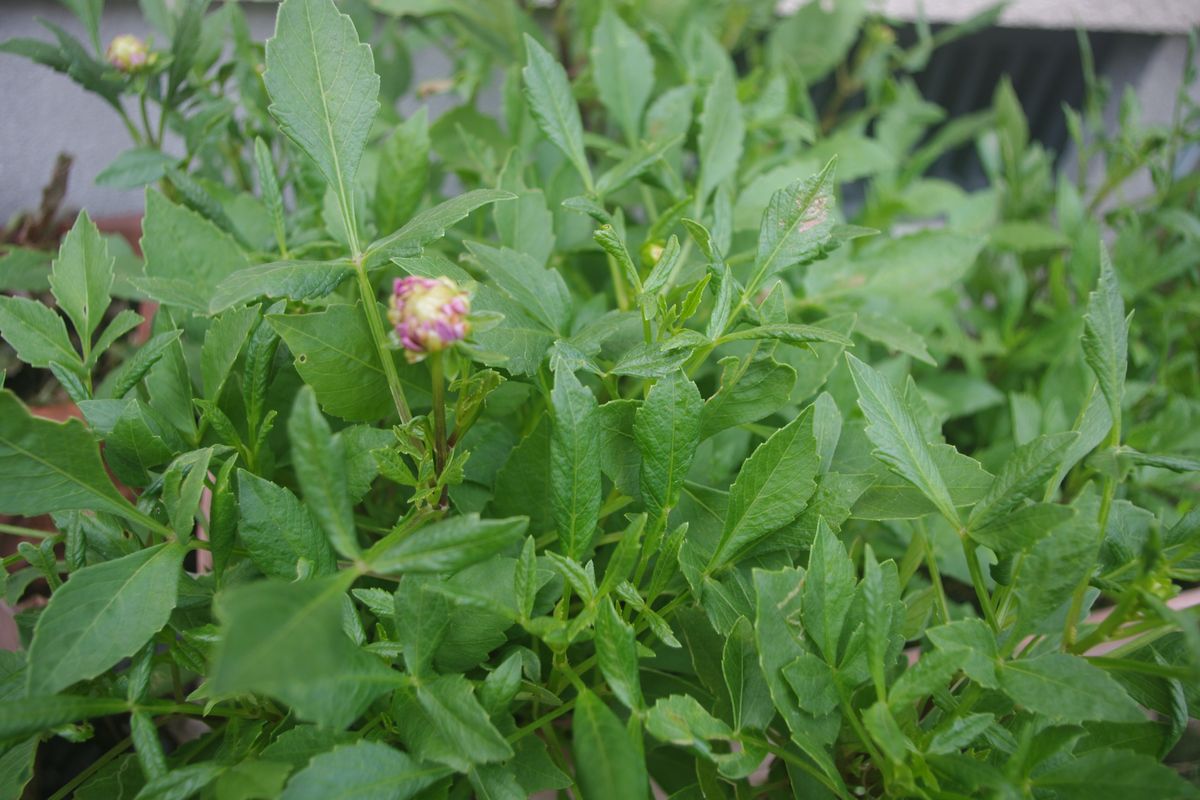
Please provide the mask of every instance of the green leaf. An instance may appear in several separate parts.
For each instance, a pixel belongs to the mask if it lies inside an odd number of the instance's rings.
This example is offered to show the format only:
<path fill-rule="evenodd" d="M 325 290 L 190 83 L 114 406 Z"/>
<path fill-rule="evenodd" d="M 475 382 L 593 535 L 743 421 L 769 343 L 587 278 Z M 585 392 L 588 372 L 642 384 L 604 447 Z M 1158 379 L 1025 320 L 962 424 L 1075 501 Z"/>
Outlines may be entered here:
<path fill-rule="evenodd" d="M 680 370 L 658 379 L 635 414 L 634 433 L 641 455 L 640 488 L 652 520 L 664 515 L 677 504 L 680 490 L 699 443 L 700 423 L 703 402 L 697 386 Z"/>
<path fill-rule="evenodd" d="M 926 634 L 939 650 L 954 651 L 957 655 L 958 667 L 970 678 L 986 688 L 998 688 L 997 671 L 999 667 L 997 642 L 993 633 L 982 619 L 965 619 L 927 629 Z"/>
<path fill-rule="evenodd" d="M 73 419 L 61 424 L 33 416 L 9 389 L 0 392 L 0 513 L 34 516 L 50 512 L 81 509 L 106 511 L 134 520 L 145 521 L 144 517 L 118 492 L 106 472 L 99 456 L 96 440 L 83 424 Z"/>
<path fill-rule="evenodd" d="M 360 40 L 350 17 L 340 13 L 332 0 L 286 0 L 279 6 L 275 34 L 266 44 L 266 71 L 262 77 L 271 100 L 270 110 L 284 132 L 314 161 L 338 198 L 346 222 L 354 224 L 353 183 L 372 123 L 378 111 L 379 79 L 375 71 L 371 48 Z"/>
<path fill-rule="evenodd" d="M 292 465 L 308 506 L 324 530 L 335 550 L 344 558 L 352 560 L 358 557 L 359 549 L 352 505 L 347 487 L 341 439 L 333 436 L 329 425 L 318 407 L 315 394 L 310 387 L 302 387 L 296 396 L 288 422 L 288 433 L 291 444 Z"/>
<path fill-rule="evenodd" d="M 0 800 L 20 800 L 25 793 L 25 788 L 33 776 L 35 759 L 40 737 L 35 736 L 0 746 Z"/>
<path fill-rule="evenodd" d="M 654 87 L 655 77 L 655 62 L 649 49 L 640 36 L 623 21 L 611 7 L 606 5 L 592 34 L 591 49 L 591 64 L 600 101 L 620 126 L 627 142 L 637 142 L 640 137 L 642 113 Z"/>
<path fill-rule="evenodd" d="M 156 190 L 147 189 L 141 246 L 145 257 L 145 281 L 138 284 L 162 302 L 206 313 L 218 284 L 250 263 L 236 241 L 211 222 L 188 208 L 172 203 Z"/>
<path fill-rule="evenodd" d="M 516 198 L 511 192 L 494 189 L 477 189 L 465 193 L 415 215 L 399 230 L 372 243 L 366 250 L 365 260 L 368 267 L 373 268 L 393 257 L 411 257 L 419 255 L 424 246 L 443 237 L 447 228 L 467 217 L 473 211 L 485 205 Z"/>
<path fill-rule="evenodd" d="M 256 137 L 254 151 L 256 171 L 263 203 L 271 217 L 274 227 L 278 246 L 281 252 L 286 252 L 286 228 L 283 201 L 276 168 L 270 147 L 261 137 Z"/>
<path fill-rule="evenodd" d="M 204 398 L 217 401 L 233 367 L 247 339 L 258 320 L 258 309 L 254 306 L 231 311 L 217 317 L 205 332 L 200 361 Z"/>
<path fill-rule="evenodd" d="M 294 580 L 298 577 L 299 562 L 303 559 L 315 575 L 331 574 L 336 568 L 336 558 L 327 538 L 319 528 L 310 511 L 288 490 L 244 470 L 238 469 L 238 536 L 256 566 L 266 575 L 286 580 Z"/>
<path fill-rule="evenodd" d="M 573 716 L 574 751 L 578 786 L 585 798 L 621 798 L 625 800 L 647 800 L 650 795 L 644 757 L 639 753 L 624 726 L 612 711 L 593 693 L 585 689 L 579 693 Z"/>
<path fill-rule="evenodd" d="M 778 430 L 755 450 L 743 464 L 729 494 L 729 503 L 720 540 L 711 558 L 706 572 L 711 573 L 726 564 L 733 563 L 764 536 L 794 520 L 805 507 L 816 488 L 815 478 L 820 465 L 820 457 L 813 432 L 813 412 L 810 406 L 786 426 Z"/>
<path fill-rule="evenodd" d="M 81 371 L 81 361 L 71 344 L 63 319 L 50 308 L 37 301 L 26 298 L 0 295 L 0 335 L 16 352 L 19 359 L 34 367 L 47 368 L 54 362 L 77 371 Z"/>
<path fill-rule="evenodd" d="M 350 421 L 373 421 L 387 416 L 393 407 L 386 379 L 364 315 L 358 305 L 337 304 L 315 313 L 281 315 L 268 315 L 267 320 L 285 342 L 293 355 L 296 368 L 306 383 L 312 387 L 321 405 L 328 413 Z"/>
<path fill-rule="evenodd" d="M 176 592 L 185 550 L 180 544 L 170 543 L 141 550 L 124 557 L 80 569 L 53 595 L 44 612 L 39 616 L 29 654 L 28 687 L 31 694 L 54 693 L 79 681 L 97 676 L 124 658 L 131 656 L 165 625 L 176 604 Z"/>
<path fill-rule="evenodd" d="M 807 651 L 801 643 L 798 632 L 790 621 L 799 617 L 801 612 L 801 595 L 805 572 L 801 569 L 790 568 L 777 571 L 753 570 L 755 592 L 755 632 L 760 664 L 776 708 L 786 721 L 794 742 L 817 763 L 820 769 L 838 786 L 842 786 L 842 780 L 827 747 L 835 739 L 840 728 L 840 720 L 837 714 L 828 714 L 817 717 L 799 707 L 785 674 L 785 667 L 796 678 L 793 662 L 806 656 L 828 673 L 828 666 Z M 828 699 L 819 702 L 828 706 Z"/>
<path fill-rule="evenodd" d="M 1033 545 L 1023 559 L 1013 582 L 1013 593 L 1021 609 L 1011 635 L 1017 638 L 1041 629 L 1041 625 L 1067 602 L 1081 581 L 1094 570 L 1099 541 L 1102 535 L 1097 529 L 1094 513 L 1083 512 L 1076 515 L 1069 523 L 1061 524 L 1052 535 L 1043 537 Z"/>
<path fill-rule="evenodd" d="M 109 256 L 107 243 L 84 210 L 61 243 L 58 257 L 54 262 L 50 279 L 51 287 L 58 305 L 69 317 L 84 344 L 85 352 L 90 350 L 91 339 L 110 303 L 110 294 L 113 282 L 113 258 Z"/>
<path fill-rule="evenodd" d="M 824 656 L 826 662 L 832 666 L 838 665 L 838 643 L 842 633 L 842 628 L 855 594 L 855 570 L 842 542 L 822 519 L 818 522 L 817 534 L 811 549 L 802 600 L 803 616 L 806 632 Z"/>
<path fill-rule="evenodd" d="M 632 711 L 639 711 L 644 704 L 638 672 L 638 657 L 634 628 L 623 621 L 610 599 L 604 597 L 596 617 L 595 642 L 598 665 L 607 683 L 618 700 Z"/>
<path fill-rule="evenodd" d="M 590 191 L 593 184 L 592 177 L 584 149 L 582 125 L 578 107 L 574 99 L 566 72 L 554 57 L 529 35 L 525 33 L 526 65 L 522 70 L 524 89 L 531 114 L 547 137 L 560 149 L 575 168 Z"/>
<path fill-rule="evenodd" d="M 845 346 L 851 345 L 851 339 L 835 331 L 817 326 L 791 323 L 773 323 L 740 330 L 722 337 L 722 342 L 748 340 L 772 340 L 794 345 L 807 345 L 819 342 L 833 343 Z"/>
<path fill-rule="evenodd" d="M 566 332 L 571 310 L 571 298 L 561 275 L 557 270 L 544 268 L 532 257 L 507 248 L 495 248 L 472 242 L 467 244 L 468 249 L 477 260 L 485 273 L 503 291 L 550 331 L 559 334 Z"/>
<path fill-rule="evenodd" d="M 343 598 L 352 573 L 292 583 L 259 581 L 224 590 L 214 598 L 215 615 L 223 625 L 223 635 L 214 652 L 208 686 L 209 693 L 220 696 L 244 692 L 260 692 L 292 706 L 300 717 L 333 728 L 345 728 L 360 716 L 373 699 L 395 685 L 399 675 L 375 657 L 356 647 L 342 629 Z M 301 672 L 294 668 L 303 663 Z"/>
<path fill-rule="evenodd" d="M 423 764 L 383 743 L 364 739 L 317 755 L 289 780 L 281 798 L 285 800 L 407 800 L 449 772 L 445 767 Z"/>
<path fill-rule="evenodd" d="M 374 200 L 376 227 L 383 232 L 397 231 L 406 223 L 418 206 L 428 183 L 430 142 L 426 109 L 422 107 L 398 127 L 382 143 Z"/>
<path fill-rule="evenodd" d="M 138 147 L 122 152 L 95 177 L 95 184 L 123 190 L 140 189 L 163 178 L 177 163 L 177 159 L 155 148 L 147 147 Z"/>
<path fill-rule="evenodd" d="M 722 672 L 730 697 L 735 728 L 740 731 L 746 729 L 765 730 L 774 717 L 775 712 L 768 687 L 759 665 L 758 654 L 754 639 L 753 626 L 746 617 L 740 617 L 731 630 L 725 642 L 722 657 Z"/>
<path fill-rule="evenodd" d="M 714 755 L 706 742 L 710 740 L 726 740 L 732 738 L 733 733 L 725 723 L 711 715 L 693 696 L 675 694 L 658 700 L 646 715 L 646 730 L 654 737 L 679 746 L 692 747 L 707 757 Z"/>
<path fill-rule="evenodd" d="M 1066 758 L 1054 760 L 1051 768 L 1034 775 L 1030 781 L 1034 787 L 1048 790 L 1062 800 L 1125 800 L 1136 797 L 1173 798 L 1200 798 L 1200 791 L 1174 770 L 1151 757 L 1125 749 L 1100 748 Z"/>
<path fill-rule="evenodd" d="M 1072 518 L 1075 512 L 1070 507 L 1046 503 L 1039 503 L 1016 509 L 975 530 L 968 531 L 971 539 L 993 550 L 997 555 L 1004 556 L 1024 551 L 1043 538 L 1049 535 L 1060 525 Z"/>
<path fill-rule="evenodd" d="M 568 556 L 579 560 L 589 548 L 598 522 L 601 497 L 601 478 L 599 458 L 600 427 L 597 403 L 591 391 L 580 383 L 573 373 L 564 368 L 557 371 L 551 398 L 554 416 L 551 438 L 550 458 L 551 506 L 561 545 Z"/>
<path fill-rule="evenodd" d="M 398 572 L 423 573 L 440 573 L 455 572 L 506 550 L 520 540 L 528 527 L 529 517 L 513 517 L 505 519 L 480 519 L 478 513 L 448 518 L 425 526 L 397 541 L 388 536 L 381 540 L 365 555 L 365 560 L 376 571 L 387 574 Z"/>
<path fill-rule="evenodd" d="M 1067 432 L 1038 437 L 1016 449 L 1008 458 L 985 495 L 972 510 L 968 522 L 968 527 L 973 530 L 983 528 L 1019 507 L 1027 497 L 1037 498 L 1041 496 L 1045 485 L 1056 472 L 1067 450 L 1079 437 L 1078 432 Z"/>
<path fill-rule="evenodd" d="M 851 355 L 846 354 L 859 395 L 859 404 L 868 422 L 867 435 L 876 447 L 874 455 L 892 470 L 918 488 L 948 520 L 957 526 L 959 519 L 957 509 L 924 437 L 904 400 L 886 379 L 871 367 Z"/>
<path fill-rule="evenodd" d="M 1089 294 L 1088 310 L 1084 317 L 1084 329 L 1082 344 L 1085 360 L 1096 376 L 1101 390 L 1108 404 L 1109 411 L 1118 431 L 1127 365 L 1128 324 L 1117 278 L 1106 249 L 1100 246 L 1100 272 L 1097 289 Z"/>
<path fill-rule="evenodd" d="M 221 282 L 214 292 L 208 308 L 210 313 L 217 313 L 227 308 L 261 298 L 299 300 L 316 300 L 331 294 L 341 283 L 353 274 L 353 268 L 344 261 L 293 261 L 289 260 L 252 266 L 238 271 Z"/>
<path fill-rule="evenodd" d="M 514 754 L 512 748 L 491 722 L 486 712 L 476 699 L 472 685 L 463 675 L 446 675 L 418 685 L 416 691 L 417 699 L 440 734 L 472 763 L 492 763 L 506 760 Z"/>
<path fill-rule="evenodd" d="M 768 278 L 795 264 L 811 261 L 822 253 L 829 239 L 835 221 L 833 187 L 836 158 L 815 175 L 795 181 L 774 193 L 762 219 L 753 277 L 747 285 L 747 292 L 752 293 Z"/>
<path fill-rule="evenodd" d="M 718 390 L 705 403 L 701 418 L 701 440 L 706 439 L 722 430 L 757 421 L 777 411 L 787 403 L 797 379 L 797 373 L 792 367 L 778 362 L 773 357 L 752 355 L 741 359 L 732 356 L 721 359 L 722 373 Z"/>
<path fill-rule="evenodd" d="M 1144 721 L 1145 715 L 1121 685 L 1101 669 L 1092 665 L 1082 658 L 1062 653 L 1048 653 L 1040 656 L 1005 663 L 998 671 L 1001 689 L 1017 703 L 1029 710 L 1062 722 L 1075 723 L 1089 720 L 1134 723 Z"/>
<path fill-rule="evenodd" d="M 3 712 L 0 716 L 0 739 L 13 739 L 60 727 L 64 725 L 93 717 L 104 716 L 126 712 L 129 708 L 127 702 L 120 698 L 106 698 L 60 695 L 40 695 L 5 699 L 0 706 Z"/>
<path fill-rule="evenodd" d="M 731 65 L 725 63 L 717 70 L 705 95 L 700 120 L 700 131 L 698 143 L 699 175 L 697 182 L 697 193 L 698 203 L 705 202 L 711 193 L 717 186 L 735 173 L 742 155 L 745 127 Z"/>
<path fill-rule="evenodd" d="M 866 545 L 864 555 L 863 577 L 861 587 L 864 609 L 864 631 L 867 643 L 868 665 L 879 698 L 883 699 L 886 693 L 885 673 L 889 665 L 889 654 L 901 604 L 898 572 L 895 563 L 889 560 L 879 564 L 871 547 Z"/>

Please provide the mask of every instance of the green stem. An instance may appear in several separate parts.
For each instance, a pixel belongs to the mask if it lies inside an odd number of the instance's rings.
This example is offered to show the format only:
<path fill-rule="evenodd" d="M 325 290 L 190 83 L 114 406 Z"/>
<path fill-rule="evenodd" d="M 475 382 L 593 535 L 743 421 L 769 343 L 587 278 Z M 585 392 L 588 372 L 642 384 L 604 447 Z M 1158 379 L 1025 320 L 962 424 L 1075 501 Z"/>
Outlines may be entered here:
<path fill-rule="evenodd" d="M 440 351 L 431 353 L 429 362 L 431 375 L 432 403 L 434 417 L 435 437 L 435 473 L 440 476 L 446 465 L 448 458 L 445 406 L 445 381 L 444 374 L 443 353 Z"/>
<path fill-rule="evenodd" d="M 32 538 L 37 538 L 42 539 L 53 538 L 59 535 L 55 532 L 50 532 L 8 524 L 0 523 L 0 534 L 7 534 Z"/>
<path fill-rule="evenodd" d="M 925 534 L 923 522 L 918 519 L 914 536 L 920 538 L 921 544 L 925 557 L 926 566 L 930 574 L 931 582 L 935 589 L 936 598 L 943 621 L 947 623 L 951 621 L 947 598 L 941 576 L 931 544 Z"/>
<path fill-rule="evenodd" d="M 375 292 L 360 254 L 355 256 L 354 264 L 358 286 L 369 328 L 394 404 L 402 423 L 408 423 L 412 417 L 394 362 L 378 307 Z"/>
<path fill-rule="evenodd" d="M 973 586 L 983 612 L 985 619 L 995 632 L 999 630 L 998 621 L 995 614 L 990 594 L 986 586 L 985 579 L 978 558 L 977 549 L 971 540 L 964 535 L 962 539 L 962 544 Z"/>

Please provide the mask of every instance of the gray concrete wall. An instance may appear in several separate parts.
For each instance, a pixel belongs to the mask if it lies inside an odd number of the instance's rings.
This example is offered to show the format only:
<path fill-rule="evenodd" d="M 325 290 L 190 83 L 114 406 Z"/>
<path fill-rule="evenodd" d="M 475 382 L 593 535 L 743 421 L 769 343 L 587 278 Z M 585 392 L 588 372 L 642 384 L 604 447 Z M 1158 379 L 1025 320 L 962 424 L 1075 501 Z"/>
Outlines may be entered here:
<path fill-rule="evenodd" d="M 99 187 L 94 184 L 95 176 L 132 143 L 122 122 L 105 102 L 81 89 L 69 77 L 9 54 L 0 54 L 0 224 L 21 210 L 37 205 L 58 153 L 65 151 L 75 156 L 66 203 L 70 207 L 87 208 L 95 214 L 111 214 L 141 210 L 142 192 Z M 82 27 L 63 5 L 53 0 L 0 0 L 0 41 L 16 36 L 51 40 L 51 34 L 36 21 L 37 16 L 52 21 L 86 41 Z M 149 34 L 134 0 L 108 0 L 100 32 L 104 44 L 120 33 Z M 256 36 L 267 37 L 273 28 L 274 5 L 246 5 Z"/>
<path fill-rule="evenodd" d="M 67 77 L 12 55 L 0 54 L 0 224 L 22 209 L 35 206 L 60 150 L 75 156 L 66 205 L 90 210 L 95 216 L 141 210 L 142 193 L 95 186 L 94 177 L 131 144 L 119 117 L 102 101 L 80 89 Z M 1148 122 L 1169 120 L 1186 54 L 1186 42 L 1182 36 L 1167 36 L 1149 63 L 1127 64 L 1113 78 L 1118 87 L 1129 82 L 1138 87 Z M 73 16 L 57 0 L 0 0 L 0 40 L 21 36 L 49 39 L 51 35 L 34 20 L 40 15 L 85 38 Z M 134 0 L 108 0 L 101 31 L 104 42 L 121 33 L 148 34 Z M 444 54 L 431 49 L 414 57 L 415 82 L 446 76 L 448 67 Z M 244 3 L 256 37 L 267 38 L 273 27 L 274 3 Z M 429 101 L 431 116 L 452 102 L 449 98 L 434 97 Z M 1025 6 L 1057 7 L 1059 0 L 1023 0 Z M 1200 10 L 1200 0 L 1182 0 L 1182 8 Z M 486 107 L 499 107 L 494 91 L 483 101 Z M 401 109 L 411 111 L 416 102 L 405 101 Z M 1097 6 L 1113 6 L 1113 2 L 1096 2 Z M 1170 6 L 1175 0 L 1160 0 Z"/>

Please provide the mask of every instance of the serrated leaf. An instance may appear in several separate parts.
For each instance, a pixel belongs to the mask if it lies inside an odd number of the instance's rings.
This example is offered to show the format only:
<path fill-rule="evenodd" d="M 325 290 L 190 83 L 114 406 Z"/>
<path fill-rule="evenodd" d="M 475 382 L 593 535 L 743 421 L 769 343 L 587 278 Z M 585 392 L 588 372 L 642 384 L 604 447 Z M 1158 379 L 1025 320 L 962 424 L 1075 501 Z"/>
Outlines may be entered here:
<path fill-rule="evenodd" d="M 139 521 L 144 519 L 117 490 L 105 471 L 99 455 L 95 438 L 79 421 L 73 419 L 61 424 L 33 416 L 9 389 L 0 392 L 0 513 L 34 516 L 54 511 L 79 510 L 101 510 Z"/>
<path fill-rule="evenodd" d="M 1108 404 L 1109 411 L 1118 429 L 1127 367 L 1128 324 L 1117 278 L 1106 249 L 1100 246 L 1100 273 L 1097 289 L 1089 295 L 1088 310 L 1084 317 L 1084 332 L 1082 342 L 1085 360 L 1096 376 L 1101 390 Z"/>
<path fill-rule="evenodd" d="M 701 440 L 705 439 L 724 429 L 757 421 L 777 411 L 788 402 L 797 378 L 796 370 L 768 356 L 763 357 L 749 356 L 745 358 L 728 357 L 720 360 L 722 371 L 719 388 L 705 403 L 701 418 Z"/>
<path fill-rule="evenodd" d="M 722 655 L 722 672 L 733 710 L 733 721 L 736 729 L 763 730 L 769 725 L 775 714 L 768 687 L 762 673 L 755 644 L 753 626 L 746 617 L 740 617 L 730 631 L 725 643 Z"/>
<path fill-rule="evenodd" d="M 1042 436 L 1019 447 L 1008 458 L 985 495 L 972 510 L 968 522 L 968 528 L 978 529 L 985 527 L 1021 505 L 1026 497 L 1039 498 L 1046 483 L 1056 472 L 1066 451 L 1080 437 L 1076 431 Z"/>
<path fill-rule="evenodd" d="M 293 261 L 289 260 L 252 266 L 238 271 L 221 282 L 213 293 L 209 306 L 209 312 L 214 314 L 233 306 L 260 298 L 299 300 L 316 300 L 329 295 L 345 280 L 353 274 L 353 268 L 344 261 Z"/>
<path fill-rule="evenodd" d="M 1065 800 L 1123 800 L 1134 797 L 1177 798 L 1199 798 L 1200 791 L 1172 769 L 1151 757 L 1125 749 L 1100 748 L 1065 759 L 1056 759 L 1050 769 L 1038 772 L 1029 780 L 1033 786 L 1051 791 L 1055 797 Z"/>
<path fill-rule="evenodd" d="M 598 521 L 601 496 L 601 478 L 599 458 L 599 413 L 594 395 L 568 369 L 560 369 L 556 374 L 551 399 L 554 414 L 550 452 L 550 504 L 564 553 L 578 560 L 590 547 Z"/>
<path fill-rule="evenodd" d="M 472 242 L 467 245 L 472 255 L 478 260 L 485 273 L 506 294 L 519 304 L 550 331 L 560 335 L 566 331 L 571 309 L 571 298 L 561 275 L 557 270 L 545 268 L 530 256 L 505 248 L 495 248 Z"/>
<path fill-rule="evenodd" d="M 248 259 L 235 240 L 211 222 L 188 208 L 171 202 L 155 189 L 147 189 L 141 246 L 145 259 L 145 278 L 137 284 L 162 302 L 206 313 L 217 286 L 228 277 L 249 264 Z"/>
<path fill-rule="evenodd" d="M 54 593 L 44 612 L 39 616 L 29 654 L 28 686 L 30 694 L 49 694 L 100 674 L 124 658 L 131 656 L 165 625 L 176 603 L 176 594 L 185 548 L 175 542 L 144 549 L 118 559 L 86 567 L 75 572 L 69 581 Z"/>
<path fill-rule="evenodd" d="M 626 800 L 647 800 L 650 792 L 644 757 L 639 753 L 624 726 L 612 711 L 593 693 L 585 689 L 580 692 L 575 708 L 573 719 L 574 749 L 576 755 L 577 782 L 584 796 L 590 798 L 622 798 Z"/>
<path fill-rule="evenodd" d="M 317 755 L 289 780 L 281 796 L 283 800 L 407 800 L 449 772 L 446 768 L 422 763 L 378 741 L 362 740 Z"/>
<path fill-rule="evenodd" d="M 38 368 L 48 368 L 52 362 L 78 370 L 81 362 L 70 341 L 64 320 L 50 308 L 37 301 L 22 297 L 0 296 L 0 335 L 16 352 L 21 361 Z"/>
<path fill-rule="evenodd" d="M 475 697 L 472 685 L 462 675 L 446 675 L 418 685 L 416 693 L 418 701 L 442 736 L 456 747 L 471 763 L 491 763 L 505 760 L 513 755 L 511 747 L 490 721 L 486 712 Z"/>
<path fill-rule="evenodd" d="M 315 163 L 335 193 L 348 221 L 354 221 L 354 180 L 373 120 L 378 112 L 379 81 L 369 45 L 360 42 L 351 17 L 340 13 L 332 0 L 286 0 L 279 7 L 274 35 L 266 44 L 264 83 L 271 100 L 270 111 L 284 131 Z"/>
<path fill-rule="evenodd" d="M 836 159 L 833 159 L 816 175 L 795 181 L 774 194 L 762 218 L 753 277 L 747 285 L 747 291 L 751 292 L 764 285 L 765 280 L 792 265 L 809 261 L 821 254 L 830 236 L 834 222 L 834 207 L 833 184 Z"/>
<path fill-rule="evenodd" d="M 634 433 L 641 455 L 640 488 L 652 520 L 668 512 L 678 501 L 680 488 L 689 469 L 699 441 L 702 398 L 696 385 L 680 370 L 656 381 L 635 416 Z"/>
<path fill-rule="evenodd" d="M 554 57 L 529 35 L 525 34 L 526 65 L 522 70 L 525 95 L 529 103 L 529 110 L 544 133 L 564 154 L 590 189 L 592 185 L 592 179 L 584 148 L 582 123 L 566 72 Z"/>
<path fill-rule="evenodd" d="M 836 667 L 839 658 L 838 645 L 844 622 L 855 594 L 854 567 L 842 542 L 822 519 L 818 524 L 816 537 L 812 546 L 802 598 L 803 618 L 807 633 L 820 650 L 828 664 Z"/>
<path fill-rule="evenodd" d="M 731 65 L 723 64 L 716 72 L 705 94 L 700 120 L 700 131 L 698 143 L 699 175 L 697 183 L 697 196 L 702 203 L 718 185 L 734 174 L 741 159 L 745 128 Z"/>
<path fill-rule="evenodd" d="M 1135 723 L 1145 720 L 1144 713 L 1120 685 L 1103 670 L 1090 664 L 1083 658 L 1061 653 L 1048 653 L 1040 656 L 1005 663 L 998 672 L 1001 689 L 1020 705 L 1031 711 L 1064 722 L 1073 723 L 1091 720 Z"/>
<path fill-rule="evenodd" d="M 333 437 L 330 427 L 319 409 L 315 394 L 310 387 L 302 387 L 296 396 L 287 424 L 292 456 L 292 463 L 307 504 L 318 520 L 336 551 L 345 558 L 353 560 L 359 553 L 353 510 L 346 481 L 346 473 L 342 466 L 345 460 L 340 439 Z"/>
<path fill-rule="evenodd" d="M 528 517 L 513 517 L 506 519 L 480 519 L 478 513 L 448 518 L 425 526 L 397 541 L 385 537 L 370 550 L 364 558 L 374 570 L 385 574 L 400 572 L 425 573 L 455 572 L 507 549 L 520 540 L 528 526 Z"/>
<path fill-rule="evenodd" d="M 618 123 L 628 142 L 637 142 L 640 136 L 642 113 L 654 87 L 654 60 L 645 42 L 607 5 L 592 33 L 591 60 L 600 101 Z"/>
<path fill-rule="evenodd" d="M 765 535 L 782 527 L 796 518 L 805 507 L 816 488 L 815 478 L 821 462 L 813 432 L 813 413 L 810 407 L 760 445 L 743 464 L 729 494 L 729 504 L 721 536 L 708 565 L 707 572 L 711 573 L 723 565 L 735 562 L 739 556 Z"/>
<path fill-rule="evenodd" d="M 891 469 L 917 487 L 938 509 L 949 520 L 957 525 L 959 518 L 955 504 L 931 453 L 927 443 L 904 400 L 886 379 L 872 368 L 853 356 L 847 355 L 853 378 L 859 394 L 859 404 L 868 422 L 867 435 L 876 447 L 874 454 Z"/>
<path fill-rule="evenodd" d="M 59 306 L 72 321 L 80 337 L 85 343 L 85 351 L 89 350 L 92 337 L 110 303 L 110 294 L 113 282 L 114 259 L 109 255 L 107 243 L 84 210 L 63 240 L 50 277 L 50 285 Z"/>
<path fill-rule="evenodd" d="M 633 627 L 624 622 L 609 599 L 604 597 L 597 614 L 595 626 L 595 642 L 598 665 L 606 681 L 619 701 L 632 711 L 637 711 L 643 707 L 643 701 L 639 676 L 636 639 Z"/>
<path fill-rule="evenodd" d="M 223 626 L 223 635 L 214 652 L 208 686 L 212 694 L 223 695 L 244 692 L 260 692 L 292 706 L 300 717 L 333 728 L 345 728 L 363 712 L 372 700 L 395 683 L 396 673 L 376 658 L 357 648 L 342 629 L 343 597 L 351 572 L 332 577 L 289 583 L 262 580 L 224 590 L 215 598 L 214 611 Z M 298 664 L 305 666 L 301 673 L 293 669 Z"/>
<path fill-rule="evenodd" d="M 265 318 L 286 343 L 294 358 L 297 370 L 308 385 L 312 387 L 323 408 L 329 413 L 350 421 L 373 421 L 387 416 L 393 407 L 386 379 L 363 312 L 357 305 L 336 304 L 319 312 L 303 314 L 271 314 Z"/>
<path fill-rule="evenodd" d="M 328 540 L 307 508 L 288 490 L 244 470 L 238 470 L 238 536 L 256 567 L 267 576 L 288 580 L 296 579 L 299 562 L 303 559 L 311 565 L 310 570 L 317 575 L 331 574 L 336 568 L 336 558 Z"/>
<path fill-rule="evenodd" d="M 366 250 L 364 257 L 367 268 L 374 268 L 393 257 L 412 257 L 420 254 L 424 246 L 443 237 L 447 228 L 467 217 L 472 212 L 485 205 L 516 198 L 511 192 L 494 189 L 476 189 L 457 196 L 416 214 L 399 230 L 372 243 Z"/>
<path fill-rule="evenodd" d="M 394 129 L 382 144 L 374 202 L 376 225 L 381 232 L 396 231 L 404 225 L 417 207 L 428 183 L 430 142 L 426 109 L 423 107 Z"/>

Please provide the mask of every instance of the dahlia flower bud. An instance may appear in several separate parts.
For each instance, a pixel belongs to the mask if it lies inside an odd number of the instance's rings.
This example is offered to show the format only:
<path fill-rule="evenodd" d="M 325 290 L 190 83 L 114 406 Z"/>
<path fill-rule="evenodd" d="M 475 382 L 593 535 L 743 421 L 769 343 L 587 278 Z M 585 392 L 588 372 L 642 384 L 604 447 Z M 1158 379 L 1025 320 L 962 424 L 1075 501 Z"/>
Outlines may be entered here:
<path fill-rule="evenodd" d="M 150 56 L 147 46 L 143 40 L 134 35 L 126 34 L 115 37 L 108 46 L 106 53 L 107 61 L 121 71 L 127 73 L 135 72 L 148 64 L 150 60 Z"/>
<path fill-rule="evenodd" d="M 470 296 L 452 280 L 446 277 L 434 278 L 412 276 L 395 280 L 388 316 L 394 328 L 394 338 L 405 350 L 408 363 L 416 363 L 430 353 L 439 352 L 466 337 L 470 330 L 470 323 L 467 317 L 470 311 Z"/>

